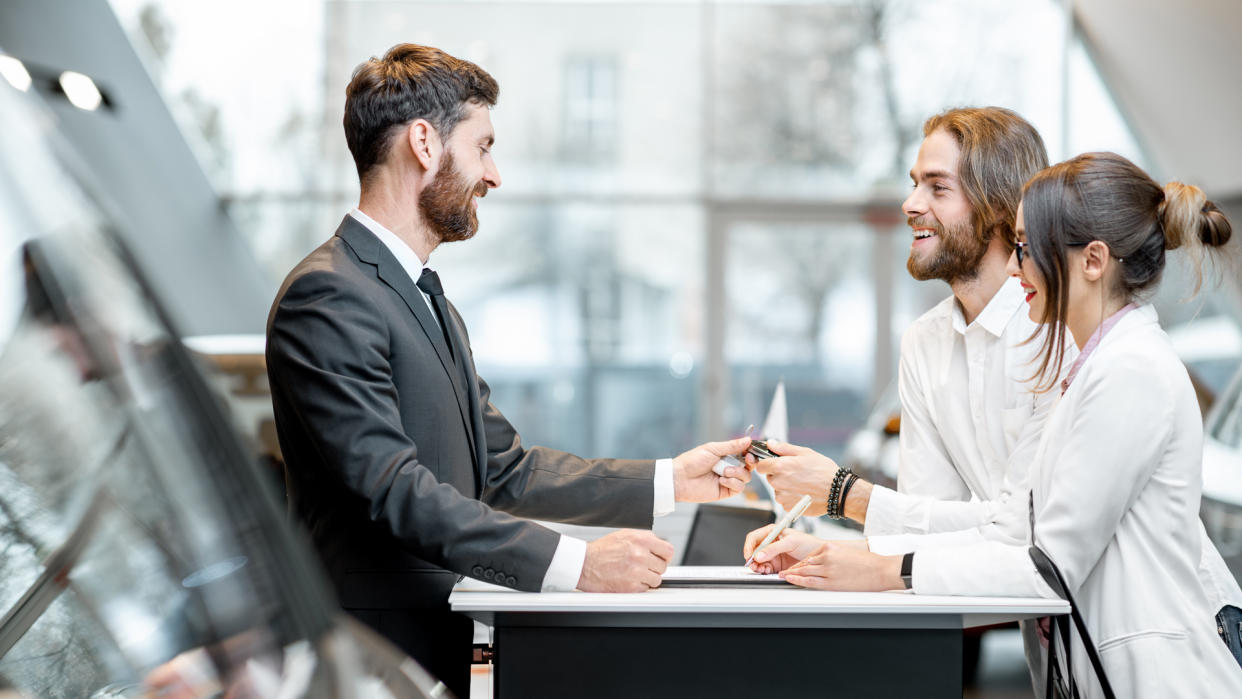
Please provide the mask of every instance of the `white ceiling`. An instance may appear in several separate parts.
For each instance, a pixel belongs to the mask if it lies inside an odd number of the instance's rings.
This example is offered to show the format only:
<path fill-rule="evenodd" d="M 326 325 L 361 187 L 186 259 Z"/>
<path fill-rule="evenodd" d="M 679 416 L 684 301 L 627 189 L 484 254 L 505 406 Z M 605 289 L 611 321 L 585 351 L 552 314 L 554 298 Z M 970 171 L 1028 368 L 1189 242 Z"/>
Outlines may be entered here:
<path fill-rule="evenodd" d="M 1153 163 L 1154 177 L 1180 180 L 1202 187 L 1211 197 L 1225 199 L 1242 195 L 1242 0 L 1073 0 L 1076 14 L 1085 41 L 1105 81 Z"/>

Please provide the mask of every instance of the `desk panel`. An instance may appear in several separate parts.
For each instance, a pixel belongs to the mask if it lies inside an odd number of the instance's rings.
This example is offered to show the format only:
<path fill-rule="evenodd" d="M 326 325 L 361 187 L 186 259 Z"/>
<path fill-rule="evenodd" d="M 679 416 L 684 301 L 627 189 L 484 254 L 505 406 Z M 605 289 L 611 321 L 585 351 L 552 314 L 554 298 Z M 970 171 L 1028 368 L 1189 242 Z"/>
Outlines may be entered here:
<path fill-rule="evenodd" d="M 705 588 L 677 587 L 637 594 L 557 593 L 521 593 L 470 580 L 458 586 L 449 599 L 453 609 L 495 627 L 495 695 L 504 699 L 551 696 L 630 697 L 683 697 L 700 696 L 751 698 L 781 692 L 806 691 L 815 696 L 881 697 L 908 696 L 961 697 L 962 628 L 1067 613 L 1070 606 L 1061 600 L 1010 598 L 917 596 L 906 592 L 868 593 L 827 592 L 787 587 Z"/>

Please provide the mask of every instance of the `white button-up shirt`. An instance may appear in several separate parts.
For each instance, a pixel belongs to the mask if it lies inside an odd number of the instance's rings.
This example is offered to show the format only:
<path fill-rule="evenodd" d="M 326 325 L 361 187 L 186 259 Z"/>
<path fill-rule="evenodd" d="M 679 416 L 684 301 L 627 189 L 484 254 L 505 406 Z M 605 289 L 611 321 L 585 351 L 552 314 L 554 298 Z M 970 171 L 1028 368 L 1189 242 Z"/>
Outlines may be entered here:
<path fill-rule="evenodd" d="M 1041 327 L 1030 319 L 1019 280 L 1008 279 L 971 324 L 967 325 L 957 300 L 952 295 L 917 319 L 902 338 L 898 389 L 902 407 L 898 491 L 880 487 L 873 488 L 864 526 L 872 550 L 883 554 L 910 551 L 925 545 L 948 545 L 986 538 L 1020 542 L 1029 539 L 1027 508 L 1027 470 L 1044 421 L 1058 391 L 1033 392 L 1042 336 L 1027 342 Z M 910 536 L 938 532 L 960 532 L 946 537 L 927 538 Z"/>
<path fill-rule="evenodd" d="M 542 589 L 546 591 L 572 590 L 576 588 L 585 562 L 587 543 L 581 539 L 562 535 L 542 584 Z M 420 259 L 409 246 L 394 233 L 355 207 L 349 214 L 376 236 L 394 256 L 410 278 L 417 284 L 424 268 L 429 269 L 426 261 Z M 653 515 L 658 517 L 671 513 L 675 507 L 672 459 L 660 459 L 655 462 Z M 437 323 L 440 321 L 428 295 L 420 289 L 419 290 Z"/>

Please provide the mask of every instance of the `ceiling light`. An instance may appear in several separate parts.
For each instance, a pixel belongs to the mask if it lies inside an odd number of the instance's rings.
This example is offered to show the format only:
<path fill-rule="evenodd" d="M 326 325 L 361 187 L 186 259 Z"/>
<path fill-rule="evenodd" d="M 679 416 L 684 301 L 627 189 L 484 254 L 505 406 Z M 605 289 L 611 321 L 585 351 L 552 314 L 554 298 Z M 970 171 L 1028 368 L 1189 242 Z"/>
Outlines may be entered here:
<path fill-rule="evenodd" d="M 68 100 L 75 106 L 84 110 L 93 111 L 101 105 L 103 97 L 95 84 L 88 76 L 72 71 L 64 71 L 59 78 L 59 84 Z"/>
<path fill-rule="evenodd" d="M 4 55 L 0 55 L 0 74 L 14 87 L 19 90 L 24 92 L 28 90 L 32 82 L 31 76 L 21 61 L 11 56 Z"/>

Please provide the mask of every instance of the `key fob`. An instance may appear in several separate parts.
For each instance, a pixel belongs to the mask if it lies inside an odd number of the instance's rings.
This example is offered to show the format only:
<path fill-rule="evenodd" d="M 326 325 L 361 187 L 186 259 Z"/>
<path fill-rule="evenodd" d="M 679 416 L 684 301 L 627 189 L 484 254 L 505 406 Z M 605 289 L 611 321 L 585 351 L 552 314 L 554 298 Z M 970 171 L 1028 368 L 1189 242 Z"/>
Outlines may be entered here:
<path fill-rule="evenodd" d="M 712 471 L 721 476 L 724 476 L 725 469 L 729 467 L 737 467 L 744 468 L 745 466 L 739 459 L 732 455 L 728 455 L 723 457 L 713 466 Z"/>

